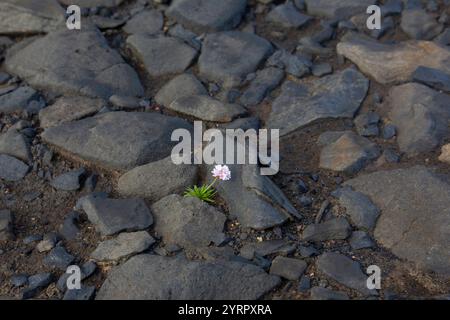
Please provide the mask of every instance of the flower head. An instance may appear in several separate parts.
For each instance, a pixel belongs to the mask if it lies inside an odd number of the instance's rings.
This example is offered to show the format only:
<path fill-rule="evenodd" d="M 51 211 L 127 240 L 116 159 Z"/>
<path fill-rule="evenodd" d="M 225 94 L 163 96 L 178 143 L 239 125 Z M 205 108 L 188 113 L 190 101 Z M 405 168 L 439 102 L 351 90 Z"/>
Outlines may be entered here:
<path fill-rule="evenodd" d="M 213 171 L 212 170 L 213 177 L 217 178 L 221 180 L 226 181 L 231 179 L 231 173 L 227 165 L 216 165 Z"/>

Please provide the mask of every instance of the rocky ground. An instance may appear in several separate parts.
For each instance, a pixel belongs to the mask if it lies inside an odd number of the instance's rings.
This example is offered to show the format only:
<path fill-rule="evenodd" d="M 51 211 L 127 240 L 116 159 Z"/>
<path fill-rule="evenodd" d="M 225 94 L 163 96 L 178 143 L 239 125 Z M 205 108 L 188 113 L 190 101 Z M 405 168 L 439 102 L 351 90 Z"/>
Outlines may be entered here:
<path fill-rule="evenodd" d="M 0 6 L 0 295 L 4 299 L 345 299 L 449 299 L 450 284 L 450 0 L 297 0 L 293 1 L 253 0 L 84 0 L 2 0 Z M 274 177 L 261 176 L 256 165 L 231 166 L 232 180 L 218 184 L 219 195 L 214 205 L 181 196 L 185 188 L 208 181 L 210 168 L 199 166 L 175 166 L 170 159 L 172 130 L 179 128 L 191 130 L 193 120 L 203 120 L 210 127 L 281 129 L 281 171 Z M 72 4 L 82 6 L 82 30 L 66 29 L 65 6 Z M 66 290 L 66 267 L 76 264 L 82 268 L 83 290 Z M 377 2 L 382 8 L 382 30 L 368 30 L 366 7 Z M 367 266 L 378 265 L 382 272 L 382 290 L 367 289 Z"/>

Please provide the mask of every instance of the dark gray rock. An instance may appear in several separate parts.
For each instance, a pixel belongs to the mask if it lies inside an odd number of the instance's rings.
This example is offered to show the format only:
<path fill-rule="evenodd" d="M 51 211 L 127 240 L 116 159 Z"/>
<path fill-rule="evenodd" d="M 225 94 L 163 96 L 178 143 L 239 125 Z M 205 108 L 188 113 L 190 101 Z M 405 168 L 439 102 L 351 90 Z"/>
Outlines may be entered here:
<path fill-rule="evenodd" d="M 373 112 L 367 112 L 369 113 L 364 113 L 357 116 L 354 121 L 357 131 L 359 135 L 367 137 L 372 136 L 378 136 L 379 133 L 378 124 L 380 120 L 380 116 L 377 114 Z"/>
<path fill-rule="evenodd" d="M 350 245 L 353 250 L 357 250 L 366 248 L 370 248 L 374 247 L 374 243 L 370 236 L 365 232 L 363 231 L 354 231 L 351 236 L 349 240 Z"/>
<path fill-rule="evenodd" d="M 396 134 L 397 133 L 397 129 L 394 125 L 390 124 L 388 124 L 383 127 L 383 134 L 382 132 L 383 139 L 384 139 L 388 140 L 393 138 Z"/>
<path fill-rule="evenodd" d="M 318 287 L 313 287 L 311 290 L 311 299 L 314 300 L 349 300 L 349 298 L 345 293 L 337 291 L 332 290 L 328 288 Z"/>
<path fill-rule="evenodd" d="M 349 237 L 351 230 L 351 226 L 345 218 L 334 218 L 321 223 L 308 225 L 304 230 L 302 236 L 302 240 L 307 241 L 311 241 L 316 242 L 320 241 L 337 240 L 343 240 Z"/>
<path fill-rule="evenodd" d="M 329 277 L 343 285 L 356 290 L 366 296 L 373 295 L 377 295 L 376 290 L 371 290 L 367 288 L 367 275 L 362 272 L 360 263 L 349 258 L 341 254 L 333 252 L 327 252 L 318 257 L 316 264 L 319 271 Z"/>
<path fill-rule="evenodd" d="M 26 86 L 17 88 L 16 90 L 0 96 L 0 112 L 8 114 L 9 113 L 20 112 L 26 109 L 29 103 L 33 100 L 37 98 L 38 96 L 37 92 L 33 88 Z"/>
<path fill-rule="evenodd" d="M 8 155 L 0 154 L 0 178 L 9 181 L 17 181 L 23 179 L 29 171 L 29 167 L 21 161 Z"/>
<path fill-rule="evenodd" d="M 141 34 L 136 34 L 127 38 L 127 45 L 129 46 L 136 57 L 144 66 L 150 76 L 155 77 L 165 76 L 184 72 L 191 64 L 197 55 L 197 51 L 193 48 L 186 44 L 181 40 L 177 38 L 164 36 L 152 37 Z"/>
<path fill-rule="evenodd" d="M 84 301 L 93 299 L 95 291 L 95 286 L 86 286 L 82 285 L 80 289 L 75 289 L 67 290 L 65 294 L 64 295 L 63 300 L 69 300 Z"/>
<path fill-rule="evenodd" d="M 67 216 L 64 221 L 60 228 L 59 233 L 67 240 L 72 240 L 76 239 L 80 232 L 80 230 L 77 225 L 79 221 L 80 217 L 79 213 L 75 211 L 71 211 Z"/>
<path fill-rule="evenodd" d="M 450 44 L 450 28 L 446 28 L 444 32 L 443 32 L 438 36 L 434 39 L 435 42 L 443 46 L 449 46 Z"/>
<path fill-rule="evenodd" d="M 299 282 L 298 287 L 298 291 L 302 293 L 307 292 L 311 287 L 311 280 L 309 276 L 305 275 L 303 276 L 302 276 Z"/>
<path fill-rule="evenodd" d="M 290 82 L 286 82 L 283 86 L 281 95 L 273 102 L 272 109 L 268 122 L 268 127 L 280 129 L 280 134 L 285 135 L 309 124 L 317 120 L 327 118 L 352 118 L 360 106 L 367 93 L 369 82 L 362 74 L 352 68 L 336 73 L 336 74 L 324 77 L 314 81 L 309 85 L 301 85 Z"/>
<path fill-rule="evenodd" d="M 284 70 L 289 74 L 299 78 L 309 74 L 312 66 L 312 62 L 307 58 L 303 56 L 290 53 L 284 50 L 278 50 L 267 60 L 266 65 L 270 67 L 276 67 Z"/>
<path fill-rule="evenodd" d="M 173 37 L 176 37 L 182 40 L 197 50 L 200 51 L 201 47 L 202 47 L 202 43 L 199 37 L 193 32 L 186 29 L 181 25 L 180 24 L 176 24 L 176 25 L 169 29 L 168 34 Z"/>
<path fill-rule="evenodd" d="M 68 266 L 75 260 L 75 257 L 70 254 L 62 247 L 56 247 L 44 258 L 43 263 L 47 266 L 53 268 L 57 268 L 61 270 L 65 271 Z"/>
<path fill-rule="evenodd" d="M 195 249 L 199 247 L 207 247 L 212 243 L 218 246 L 225 240 L 225 236 L 223 232 L 226 217 L 212 206 L 196 198 L 188 197 L 184 197 L 177 195 L 170 195 L 153 204 L 151 208 L 155 219 L 155 230 L 162 238 L 165 244 L 175 244 L 186 249 Z"/>
<path fill-rule="evenodd" d="M 302 260 L 293 258 L 289 258 L 280 256 L 277 256 L 272 262 L 270 270 L 270 274 L 277 275 L 288 280 L 297 281 L 303 274 L 307 267 L 307 263 Z"/>
<path fill-rule="evenodd" d="M 450 74 L 436 69 L 420 66 L 416 70 L 413 74 L 413 80 L 420 83 L 427 85 L 435 89 L 445 91 L 450 93 Z"/>
<path fill-rule="evenodd" d="M 381 12 L 383 17 L 394 15 L 401 14 L 401 13 L 403 9 L 403 4 L 402 0 L 387 0 L 384 5 L 381 6 Z"/>
<path fill-rule="evenodd" d="M 24 286 L 28 284 L 28 276 L 23 274 L 18 274 L 20 275 L 15 275 L 10 278 L 10 282 L 13 286 L 17 288 L 20 287 Z"/>
<path fill-rule="evenodd" d="M 363 228 L 368 230 L 372 230 L 375 226 L 380 213 L 379 209 L 373 204 L 369 198 L 360 192 L 356 192 L 347 187 L 345 187 L 337 190 L 332 193 L 333 196 L 339 199 L 340 205 L 346 209 L 346 213 L 350 218 L 352 222 L 355 226 L 359 228 Z"/>
<path fill-rule="evenodd" d="M 0 241 L 4 241 L 13 239 L 14 238 L 13 231 L 13 217 L 12 213 L 8 210 L 0 210 Z"/>
<path fill-rule="evenodd" d="M 95 97 L 109 98 L 113 94 L 140 96 L 144 93 L 137 74 L 123 59 L 120 55 L 109 47 L 106 40 L 98 30 L 86 26 L 80 30 L 75 32 L 65 28 L 61 31 L 51 33 L 44 37 L 23 45 L 6 57 L 5 66 L 7 70 L 25 80 L 36 89 L 46 90 L 60 94 L 76 95 L 80 94 Z M 68 43 L 73 44 L 68 47 Z M 41 53 L 36 56 L 36 52 Z"/>
<path fill-rule="evenodd" d="M 166 13 L 168 16 L 173 18 L 187 28 L 197 33 L 206 33 L 229 30 L 238 25 L 246 9 L 247 1 L 245 0 L 231 0 L 227 1 L 217 0 L 211 0 L 207 1 L 201 0 L 174 0 Z"/>
<path fill-rule="evenodd" d="M 22 291 L 21 296 L 22 299 L 28 299 L 32 298 L 37 295 L 40 291 L 44 289 L 53 281 L 53 277 L 51 273 L 40 273 L 42 274 L 37 274 L 29 277 L 28 280 L 28 286 Z"/>
<path fill-rule="evenodd" d="M 240 98 L 240 103 L 245 106 L 257 105 L 274 89 L 280 84 L 284 77 L 284 72 L 277 68 L 269 67 L 264 69 L 257 72 L 255 79 L 251 82 L 249 86 L 244 92 Z"/>
<path fill-rule="evenodd" d="M 80 189 L 80 179 L 85 175 L 86 171 L 83 167 L 79 169 L 75 170 L 64 173 L 54 178 L 50 183 L 51 186 L 58 190 L 69 191 L 75 191 L 79 189 Z"/>
<path fill-rule="evenodd" d="M 239 85 L 244 78 L 250 73 L 255 71 L 263 60 L 272 52 L 272 46 L 268 41 L 255 35 L 249 33 L 235 31 L 207 34 L 203 44 L 202 52 L 199 58 L 199 67 L 200 75 L 208 80 L 223 84 L 227 87 Z"/>
<path fill-rule="evenodd" d="M 295 245 L 285 240 L 270 240 L 259 242 L 245 244 L 240 251 L 240 256 L 249 260 L 253 260 L 257 256 L 265 257 L 269 255 L 275 254 L 280 255 L 285 255 L 292 254 L 296 249 Z"/>
<path fill-rule="evenodd" d="M 357 191 L 368 195 L 381 211 L 374 234 L 375 238 L 381 245 L 390 250 L 399 257 L 416 263 L 419 267 L 448 276 L 450 272 L 450 254 L 448 250 L 448 245 L 450 238 L 450 232 L 447 227 L 450 223 L 449 205 L 450 193 L 450 186 L 447 179 L 443 179 L 425 167 L 417 166 L 411 168 L 377 172 L 361 176 L 345 183 L 351 186 Z"/>
<path fill-rule="evenodd" d="M 315 256 L 319 254 L 319 251 L 313 246 L 299 246 L 299 252 L 300 254 L 303 258 L 307 258 Z"/>
<path fill-rule="evenodd" d="M 10 156 L 14 157 L 26 162 L 29 162 L 31 158 L 30 146 L 28 141 L 24 136 L 14 129 L 11 129 L 4 134 L 0 134 L 0 154 L 6 154 Z"/>
<path fill-rule="evenodd" d="M 68 152 L 73 155 L 111 169 L 125 170 L 167 157 L 175 144 L 170 138 L 174 129 L 184 128 L 189 130 L 193 127 L 184 120 L 155 113 L 123 112 L 109 112 L 94 117 L 81 120 L 45 130 L 42 136 L 44 141 Z"/>
<path fill-rule="evenodd" d="M 344 19 L 352 16 L 357 13 L 365 12 L 369 5 L 376 4 L 377 0 L 341 0 L 337 1 L 333 0 L 305 0 L 308 13 L 312 15 L 322 16 L 328 18 L 337 18 Z"/>
<path fill-rule="evenodd" d="M 296 8 L 292 2 L 287 2 L 287 3 L 277 6 L 271 11 L 267 14 L 266 19 L 267 21 L 281 26 L 287 28 L 299 28 L 308 23 L 312 18 L 299 12 Z"/>
<path fill-rule="evenodd" d="M 183 74 L 174 78 L 163 86 L 158 92 L 155 97 L 155 101 L 160 105 L 168 107 L 171 103 L 179 98 L 187 96 L 196 95 L 207 95 L 208 93 L 203 85 L 194 75 L 188 74 Z"/>
<path fill-rule="evenodd" d="M 142 107 L 142 103 L 141 105 L 142 100 L 136 97 L 131 96 L 115 95 L 114 95 L 109 98 L 109 102 L 113 105 L 114 109 L 125 110 L 133 110 Z"/>
<path fill-rule="evenodd" d="M 115 234 L 121 231 L 134 231 L 146 229 L 153 224 L 153 218 L 144 201 L 139 199 L 118 199 L 96 198 L 87 196 L 82 203 L 82 208 L 86 213 L 89 219 L 101 234 L 106 236 Z"/>
<path fill-rule="evenodd" d="M 312 68 L 312 73 L 314 76 L 321 77 L 332 73 L 333 71 L 333 69 L 331 65 L 327 63 L 321 63 L 319 64 L 315 64 Z"/>
<path fill-rule="evenodd" d="M 122 29 L 124 31 L 129 34 L 150 34 L 148 35 L 156 34 L 162 32 L 162 28 L 164 23 L 164 19 L 162 13 L 156 10 L 145 10 L 140 12 L 131 18 Z"/>
<path fill-rule="evenodd" d="M 443 29 L 443 25 L 437 22 L 434 16 L 421 9 L 410 9 L 402 11 L 401 28 L 410 38 L 420 40 L 428 40 L 432 39 L 436 36 L 441 33 Z"/>
<path fill-rule="evenodd" d="M 124 2 L 124 0 L 59 0 L 61 3 L 67 6 L 72 5 L 72 4 L 77 5 L 83 8 L 104 7 L 108 8 L 112 8 L 118 6 Z"/>
<path fill-rule="evenodd" d="M 280 283 L 280 279 L 276 276 L 269 275 L 260 268 L 253 265 L 227 261 L 204 262 L 200 261 L 189 261 L 181 257 L 172 258 L 150 255 L 138 255 L 111 271 L 98 293 L 96 298 L 100 300 L 130 299 L 157 300 L 163 299 L 178 300 L 200 300 L 257 299 L 274 288 Z"/>

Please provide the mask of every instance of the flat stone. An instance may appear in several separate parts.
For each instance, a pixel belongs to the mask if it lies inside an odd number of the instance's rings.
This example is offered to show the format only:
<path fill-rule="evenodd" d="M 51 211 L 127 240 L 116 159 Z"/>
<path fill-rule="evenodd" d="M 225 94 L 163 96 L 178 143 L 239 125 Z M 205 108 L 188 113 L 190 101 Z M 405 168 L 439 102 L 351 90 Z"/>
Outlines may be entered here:
<path fill-rule="evenodd" d="M 237 262 L 223 261 L 206 262 L 200 261 L 189 261 L 181 257 L 170 258 L 152 255 L 138 255 L 111 271 L 98 293 L 96 298 L 100 300 L 122 299 L 157 300 L 199 300 L 258 299 L 278 285 L 281 281 L 277 276 L 269 275 L 257 266 Z"/>
<path fill-rule="evenodd" d="M 272 110 L 268 122 L 268 127 L 273 128 L 280 129 L 280 135 L 285 135 L 306 126 L 319 119 L 334 118 L 352 118 L 359 108 L 367 93 L 369 84 L 369 80 L 356 70 L 350 68 L 345 70 L 319 79 L 312 82 L 308 85 L 302 85 L 288 81 L 283 85 L 281 95 L 272 103 Z"/>
<path fill-rule="evenodd" d="M 75 156 L 95 163 L 110 169 L 123 170 L 128 170 L 140 165 L 159 160 L 169 155 L 174 144 L 170 138 L 173 130 L 182 128 L 191 130 L 192 126 L 184 120 L 155 113 L 128 112 L 108 112 L 95 117 L 83 119 L 75 122 L 67 123 L 52 128 L 46 129 L 42 135 L 44 141 L 61 149 Z"/>
<path fill-rule="evenodd" d="M 356 290 L 366 296 L 373 295 L 377 295 L 376 290 L 371 290 L 367 288 L 367 280 L 368 276 L 362 271 L 360 263 L 351 259 L 344 255 L 333 252 L 327 252 L 318 257 L 316 264 L 319 271 L 329 277 L 343 285 Z"/>
<path fill-rule="evenodd" d="M 450 93 L 450 73 L 446 73 L 436 69 L 419 66 L 413 74 L 412 76 L 414 81 L 424 84 L 438 90 L 447 91 L 445 92 Z"/>
<path fill-rule="evenodd" d="M 311 299 L 314 300 L 349 300 L 349 298 L 345 293 L 337 291 L 332 290 L 332 289 L 320 287 L 313 287 L 311 290 Z"/>
<path fill-rule="evenodd" d="M 303 274 L 307 267 L 307 264 L 303 260 L 278 256 L 273 260 L 270 270 L 270 274 L 277 275 L 288 280 L 297 281 Z"/>
<path fill-rule="evenodd" d="M 406 153 L 411 156 L 424 152 L 431 151 L 442 143 L 448 134 L 448 122 L 450 118 L 450 110 L 448 106 L 450 103 L 450 96 L 433 90 L 426 86 L 415 83 L 408 83 L 408 84 L 392 87 L 389 92 L 387 100 L 387 107 L 390 108 L 388 115 L 392 122 L 397 128 L 397 142 L 401 151 Z"/>
<path fill-rule="evenodd" d="M 140 232 L 128 233 L 123 233 L 119 234 L 116 238 L 109 240 L 104 241 L 100 243 L 91 255 L 91 258 L 98 261 L 115 261 L 135 255 L 144 251 L 148 249 L 156 241 L 145 231 L 138 231 Z"/>
<path fill-rule="evenodd" d="M 52 282 L 53 278 L 52 274 L 50 273 L 40 273 L 42 274 L 37 274 L 29 277 L 28 280 L 28 285 L 23 291 L 21 294 L 21 298 L 24 299 L 28 299 L 32 298 L 45 288 Z"/>
<path fill-rule="evenodd" d="M 208 93 L 203 85 L 194 75 L 188 74 L 184 74 L 177 76 L 164 85 L 158 92 L 155 97 L 155 101 L 160 105 L 168 107 L 175 100 L 182 97 L 194 95 L 207 95 Z"/>
<path fill-rule="evenodd" d="M 147 199 L 153 202 L 171 194 L 180 194 L 184 192 L 187 187 L 193 186 L 197 182 L 198 166 L 192 165 L 175 165 L 172 161 L 171 157 L 166 158 L 143 166 L 137 167 L 126 173 L 119 178 L 118 185 L 118 191 L 121 195 L 129 197 L 138 197 Z"/>
<path fill-rule="evenodd" d="M 137 199 L 112 199 L 97 197 L 99 198 L 90 197 L 88 196 L 82 203 L 82 208 L 87 215 L 90 222 L 94 224 L 97 229 L 102 235 L 107 236 L 115 234 L 122 231 L 136 231 L 145 229 L 153 224 L 153 218 L 148 208 L 143 200 Z"/>
<path fill-rule="evenodd" d="M 333 69 L 331 65 L 327 63 L 321 63 L 319 64 L 315 64 L 312 69 L 312 72 L 314 76 L 321 77 L 332 73 L 333 71 Z"/>
<path fill-rule="evenodd" d="M 86 173 L 86 171 L 83 167 L 79 169 L 70 171 L 62 174 L 54 178 L 50 183 L 51 186 L 58 190 L 69 191 L 75 191 L 79 189 L 80 187 L 80 180 L 82 176 Z"/>
<path fill-rule="evenodd" d="M 287 28 L 299 28 L 308 23 L 312 18 L 299 12 L 296 8 L 294 4 L 288 1 L 287 3 L 277 6 L 268 13 L 266 17 L 267 21 L 281 26 Z"/>
<path fill-rule="evenodd" d="M 28 284 L 28 276 L 27 276 L 23 274 L 18 274 L 20 275 L 15 275 L 10 278 L 10 283 L 16 288 L 24 286 Z"/>
<path fill-rule="evenodd" d="M 219 31 L 231 30 L 239 24 L 246 8 L 247 2 L 246 0 L 231 0 L 227 1 L 217 0 L 175 0 L 171 5 L 167 11 L 167 15 L 183 25 L 185 27 L 199 34 L 204 33 L 209 33 Z"/>
<path fill-rule="evenodd" d="M 195 117 L 195 118 L 207 121 L 224 123 L 225 122 L 230 122 L 235 118 L 246 113 L 246 109 L 236 104 L 224 103 L 211 97 L 204 95 L 196 95 L 192 96 L 185 96 L 173 101 L 168 108 L 179 113 Z"/>
<path fill-rule="evenodd" d="M 40 126 L 43 128 L 47 128 L 60 125 L 64 123 L 81 119 L 92 115 L 98 112 L 105 105 L 105 101 L 101 99 L 93 99 L 88 97 L 78 96 L 72 97 L 61 97 L 53 104 L 41 110 L 39 113 Z"/>
<path fill-rule="evenodd" d="M 9 181 L 16 181 L 20 180 L 25 177 L 29 170 L 29 166 L 17 159 L 8 155 L 0 154 L 0 178 Z"/>
<path fill-rule="evenodd" d="M 293 244 L 285 240 L 270 240 L 259 242 L 245 244 L 240 251 L 240 256 L 244 258 L 249 260 L 253 260 L 257 256 L 265 257 L 269 255 L 275 254 L 280 255 L 286 255 L 290 254 L 294 252 L 296 248 Z"/>
<path fill-rule="evenodd" d="M 270 67 L 276 67 L 285 70 L 289 74 L 298 78 L 301 78 L 309 74 L 312 66 L 312 61 L 304 56 L 296 54 L 292 54 L 285 50 L 278 50 L 272 54 L 268 60 L 267 59 L 266 65 Z"/>
<path fill-rule="evenodd" d="M 175 244 L 187 249 L 195 249 L 199 247 L 207 247 L 212 243 L 218 246 L 225 240 L 225 236 L 223 232 L 226 217 L 212 206 L 196 198 L 188 197 L 184 197 L 177 195 L 170 195 L 160 200 L 152 205 L 152 211 L 155 218 L 155 230 L 162 238 L 165 244 Z"/>
<path fill-rule="evenodd" d="M 221 83 L 228 88 L 240 84 L 243 79 L 250 73 L 254 72 L 260 64 L 272 51 L 272 45 L 266 40 L 253 34 L 236 31 L 231 31 L 219 33 L 208 34 L 204 40 L 201 54 L 198 61 L 200 75 L 210 81 Z"/>
<path fill-rule="evenodd" d="M 36 91 L 30 87 L 25 86 L 17 88 L 16 90 L 0 96 L 0 113 L 4 113 L 9 114 L 7 113 L 21 112 L 26 109 L 28 105 L 32 100 L 36 99 L 38 95 Z"/>
<path fill-rule="evenodd" d="M 26 162 L 29 162 L 31 158 L 30 146 L 29 143 L 24 136 L 15 130 L 10 130 L 5 133 L 0 135 L 0 153 L 8 155 L 19 159 Z"/>
<path fill-rule="evenodd" d="M 383 44 L 376 41 L 363 38 L 360 36 L 349 36 L 343 38 L 341 42 L 337 45 L 337 52 L 357 65 L 362 72 L 371 76 L 378 82 L 382 84 L 389 84 L 409 81 L 416 69 L 420 66 L 437 69 L 450 74 L 450 51 L 441 46 L 432 42 L 411 40 L 412 41 L 404 41 L 397 44 Z M 385 58 L 389 55 L 389 59 Z"/>
<path fill-rule="evenodd" d="M 441 153 L 438 159 L 442 162 L 444 162 L 450 164 L 450 144 L 447 144 L 443 146 L 441 150 Z"/>
<path fill-rule="evenodd" d="M 402 12 L 401 25 L 400 23 L 401 28 L 410 38 L 420 40 L 431 40 L 443 31 L 444 26 L 437 22 L 436 18 L 432 15 L 421 9 L 409 9 Z"/>
<path fill-rule="evenodd" d="M 109 98 L 109 102 L 116 108 L 114 109 L 127 110 L 132 110 L 137 109 L 142 107 L 141 102 L 143 101 L 142 100 L 136 97 L 130 96 L 114 95 Z"/>
<path fill-rule="evenodd" d="M 12 240 L 14 238 L 13 229 L 13 218 L 12 213 L 8 210 L 0 210 L 0 241 Z"/>
<path fill-rule="evenodd" d="M 333 196 L 339 199 L 339 204 L 346 209 L 346 213 L 350 218 L 352 222 L 355 226 L 359 228 L 363 228 L 368 230 L 372 230 L 375 226 L 380 213 L 379 209 L 373 204 L 369 198 L 360 192 L 356 192 L 347 187 L 343 188 L 340 188 L 332 193 Z"/>
<path fill-rule="evenodd" d="M 62 247 L 55 247 L 55 248 L 51 250 L 49 254 L 44 258 L 43 262 L 46 266 L 59 269 L 65 271 L 68 266 L 75 260 L 75 257 L 70 254 Z"/>
<path fill-rule="evenodd" d="M 365 232 L 363 231 L 354 231 L 351 236 L 349 240 L 350 245 L 353 250 L 358 250 L 366 248 L 372 248 L 374 245 L 374 243 L 370 236 Z"/>
<path fill-rule="evenodd" d="M 167 76 L 168 75 L 182 73 L 190 66 L 197 55 L 197 51 L 193 48 L 186 44 L 181 40 L 177 38 L 164 36 L 152 37 L 141 34 L 136 34 L 128 37 L 126 42 L 136 57 L 144 66 L 149 75 L 153 77 Z"/>
<path fill-rule="evenodd" d="M 368 6 L 378 3 L 376 0 L 341 0 L 337 1 L 333 0 L 305 0 L 308 14 L 313 15 L 329 18 L 334 18 L 334 17 L 342 19 L 348 18 L 352 16 L 357 13 L 364 12 L 366 11 Z"/>
<path fill-rule="evenodd" d="M 118 18 L 118 19 L 107 17 L 96 15 L 90 17 L 93 23 L 101 30 L 115 29 L 120 27 L 124 25 L 127 22 L 125 18 Z"/>
<path fill-rule="evenodd" d="M 307 241 L 311 241 L 315 242 L 333 240 L 343 240 L 348 238 L 351 232 L 351 226 L 345 218 L 333 218 L 322 223 L 316 224 L 311 224 L 307 226 L 304 230 L 302 236 L 302 240 Z"/>
<path fill-rule="evenodd" d="M 124 2 L 124 0 L 59 0 L 61 3 L 67 6 L 72 5 L 72 4 L 77 5 L 83 8 L 102 7 L 112 8 L 118 6 Z"/>
<path fill-rule="evenodd" d="M 42 0 L 38 1 L 28 0 L 5 0 L 0 3 L 0 34 L 12 35 L 23 34 L 32 34 L 45 33 L 55 29 L 59 26 L 63 26 L 64 16 L 64 10 L 58 3 L 56 0 Z"/>
<path fill-rule="evenodd" d="M 390 250 L 401 259 L 405 259 L 415 263 L 420 267 L 446 276 L 450 276 L 450 253 L 448 249 L 448 244 L 450 240 L 449 222 L 450 216 L 450 187 L 448 180 L 434 173 L 430 169 L 420 166 L 410 168 L 376 172 L 356 178 L 344 183 L 351 186 L 357 191 L 368 195 L 381 211 L 374 233 L 375 238 L 379 244 Z"/>
<path fill-rule="evenodd" d="M 355 173 L 360 170 L 372 160 L 377 158 L 380 154 L 380 151 L 376 144 L 365 138 L 355 134 L 352 132 L 345 132 L 339 139 L 323 148 L 320 154 L 320 167 L 322 168 L 340 172 Z"/>
<path fill-rule="evenodd" d="M 259 104 L 266 96 L 268 94 L 280 84 L 284 77 L 284 71 L 274 67 L 268 67 L 257 72 L 255 78 L 241 96 L 239 101 L 242 105 L 246 106 L 250 106 Z"/>
<path fill-rule="evenodd" d="M 122 29 L 124 31 L 129 34 L 151 34 L 149 35 L 156 34 L 162 32 L 162 28 L 164 23 L 164 19 L 162 13 L 156 10 L 145 10 L 140 12 L 131 18 Z"/>
<path fill-rule="evenodd" d="M 93 299 L 94 295 L 96 289 L 95 286 L 86 286 L 82 285 L 80 289 L 77 289 L 67 290 L 65 294 L 64 295 L 63 300 L 78 301 L 84 301 Z"/>
<path fill-rule="evenodd" d="M 4 64 L 7 71 L 25 80 L 36 89 L 45 90 L 59 94 L 72 95 L 85 95 L 93 97 L 101 97 L 107 99 L 114 94 L 142 96 L 144 91 L 137 74 L 123 59 L 120 54 L 109 47 L 106 40 L 97 28 L 91 28 L 87 25 L 81 30 L 74 32 L 65 28 L 60 31 L 50 33 L 46 36 L 24 44 L 11 52 L 7 57 Z M 36 52 L 41 53 L 36 56 Z"/>

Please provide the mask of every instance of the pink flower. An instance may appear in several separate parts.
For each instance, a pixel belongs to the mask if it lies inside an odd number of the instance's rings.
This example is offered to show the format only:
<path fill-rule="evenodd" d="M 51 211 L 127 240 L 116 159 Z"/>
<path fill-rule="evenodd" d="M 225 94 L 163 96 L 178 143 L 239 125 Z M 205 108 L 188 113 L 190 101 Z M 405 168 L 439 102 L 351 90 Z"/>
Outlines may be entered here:
<path fill-rule="evenodd" d="M 216 165 L 213 171 L 212 170 L 213 177 L 217 178 L 221 180 L 226 181 L 231 179 L 231 173 L 227 165 Z"/>

